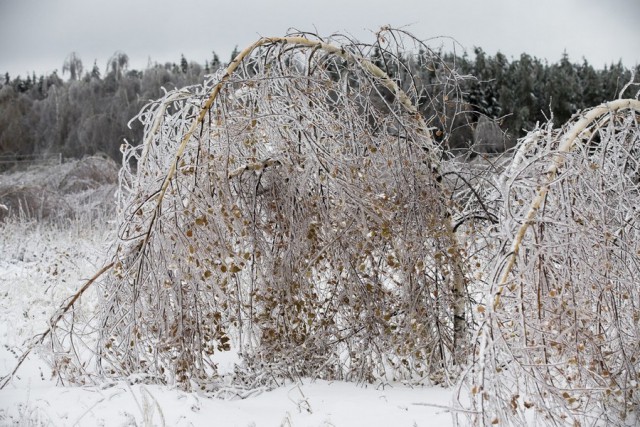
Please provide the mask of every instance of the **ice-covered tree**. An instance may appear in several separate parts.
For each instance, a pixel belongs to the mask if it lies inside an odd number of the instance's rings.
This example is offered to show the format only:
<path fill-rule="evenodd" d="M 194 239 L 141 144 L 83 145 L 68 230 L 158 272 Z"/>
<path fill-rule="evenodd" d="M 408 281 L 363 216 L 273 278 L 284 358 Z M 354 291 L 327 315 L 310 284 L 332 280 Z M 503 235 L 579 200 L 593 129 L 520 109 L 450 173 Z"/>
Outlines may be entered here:
<path fill-rule="evenodd" d="M 499 226 L 490 239 L 502 247 L 491 260 L 481 302 L 475 310 L 481 314 L 474 353 L 463 384 L 472 395 L 471 418 L 474 425 L 634 425 L 640 406 L 640 310 L 640 293 L 636 284 L 640 273 L 639 216 L 637 208 L 640 202 L 640 128 L 638 121 L 640 102 L 635 99 L 614 101 L 586 111 L 559 130 L 547 126 L 536 130 L 523 139 L 513 159 L 495 182 L 498 199 L 503 206 L 496 211 Z"/>
<path fill-rule="evenodd" d="M 116 81 L 119 80 L 127 69 L 129 64 L 129 58 L 127 54 L 120 51 L 116 51 L 110 58 L 107 63 L 107 70 L 110 70 L 108 75 L 113 77 Z"/>
<path fill-rule="evenodd" d="M 466 359 L 469 320 L 465 253 L 453 229 L 454 205 L 440 174 L 441 149 L 416 106 L 418 95 L 416 84 L 399 85 L 369 60 L 372 46 L 341 37 L 327 40 L 309 34 L 261 39 L 238 54 L 236 60 L 201 85 L 168 92 L 165 97 L 148 105 L 139 116 L 145 126 L 144 144 L 126 147 L 121 180 L 121 227 L 111 275 L 101 284 L 96 359 L 101 374 L 120 376 L 141 373 L 156 381 L 176 383 L 185 388 L 215 388 L 218 381 L 211 355 L 235 346 L 244 358 L 238 376 L 253 383 L 304 376 L 365 381 L 405 380 L 450 382 Z M 411 73 L 401 61 L 399 40 L 424 46 L 409 35 L 384 30 L 376 44 L 402 73 Z M 443 67 L 439 76 L 447 87 L 458 77 Z M 60 370 L 88 365 L 63 360 Z"/>
<path fill-rule="evenodd" d="M 63 75 L 68 72 L 71 80 L 73 81 L 77 80 L 82 76 L 83 66 L 82 62 L 80 58 L 76 52 L 72 52 L 72 53 L 68 55 L 64 62 L 62 70 Z"/>

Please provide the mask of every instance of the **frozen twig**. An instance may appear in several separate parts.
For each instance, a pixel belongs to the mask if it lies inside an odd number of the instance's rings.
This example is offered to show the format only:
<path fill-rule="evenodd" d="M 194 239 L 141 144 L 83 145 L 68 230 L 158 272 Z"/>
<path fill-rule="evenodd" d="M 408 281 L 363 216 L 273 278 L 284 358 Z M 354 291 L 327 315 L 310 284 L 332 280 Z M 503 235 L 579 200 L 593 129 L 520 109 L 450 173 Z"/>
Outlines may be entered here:
<path fill-rule="evenodd" d="M 100 276 L 113 267 L 114 263 L 112 261 L 101 269 L 90 279 L 73 295 L 68 303 L 60 307 L 58 314 L 51 318 L 49 328 L 42 333 L 35 336 L 32 340 L 28 347 L 19 358 L 17 364 L 11 372 L 0 380 L 0 389 L 3 389 L 13 377 L 23 363 L 31 352 L 37 345 L 41 344 L 57 325 L 64 316 L 74 305 L 77 301 L 84 293 Z"/>

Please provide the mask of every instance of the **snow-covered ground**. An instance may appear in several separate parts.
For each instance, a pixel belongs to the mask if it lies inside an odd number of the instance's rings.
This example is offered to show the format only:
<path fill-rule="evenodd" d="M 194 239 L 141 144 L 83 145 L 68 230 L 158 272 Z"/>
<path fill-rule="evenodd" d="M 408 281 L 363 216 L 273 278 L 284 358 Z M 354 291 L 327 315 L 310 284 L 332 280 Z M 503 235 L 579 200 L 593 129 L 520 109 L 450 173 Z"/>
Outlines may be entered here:
<path fill-rule="evenodd" d="M 452 426 L 451 414 L 445 409 L 450 403 L 453 391 L 437 387 L 414 388 L 399 384 L 381 386 L 306 380 L 298 384 L 288 383 L 274 390 L 261 392 L 245 399 L 219 399 L 196 393 L 187 393 L 165 386 L 107 382 L 94 386 L 65 386 L 58 383 L 44 360 L 47 349 L 31 354 L 12 380 L 0 393 L 0 425 L 41 426 L 275 426 Z M 47 329 L 48 321 L 60 305 L 107 261 L 113 225 L 101 220 L 53 227 L 32 221 L 10 222 L 0 226 L 0 377 L 10 372 L 31 338 Z M 89 300 L 83 307 L 91 307 Z"/>
<path fill-rule="evenodd" d="M 297 385 L 289 385 L 242 400 L 222 400 L 191 393 L 186 393 L 160 386 L 130 385 L 123 383 L 111 384 L 107 387 L 57 387 L 47 381 L 40 385 L 37 377 L 33 383 L 9 388 L 0 392 L 0 424 L 5 425 L 101 426 L 159 425 L 174 426 L 444 426 L 451 425 L 451 416 L 443 409 L 420 405 L 427 402 L 446 405 L 449 393 L 434 389 L 411 389 L 404 387 L 390 387 L 378 390 L 346 383 L 308 382 Z"/>

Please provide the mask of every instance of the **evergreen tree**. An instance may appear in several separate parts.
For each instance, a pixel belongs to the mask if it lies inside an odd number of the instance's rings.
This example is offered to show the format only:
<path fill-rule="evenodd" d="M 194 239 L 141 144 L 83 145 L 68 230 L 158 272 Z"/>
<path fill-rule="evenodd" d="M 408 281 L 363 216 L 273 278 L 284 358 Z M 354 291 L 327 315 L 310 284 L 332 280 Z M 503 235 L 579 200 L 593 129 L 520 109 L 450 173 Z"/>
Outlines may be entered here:
<path fill-rule="evenodd" d="M 505 124 L 515 135 L 519 136 L 532 128 L 534 124 L 534 117 L 536 113 L 538 97 L 536 95 L 535 82 L 539 79 L 533 58 L 526 54 L 522 54 L 519 60 L 512 62 L 509 66 L 500 88 L 500 99 L 501 109 L 506 112 L 511 112 L 505 118 Z"/>
<path fill-rule="evenodd" d="M 236 45 L 233 50 L 230 57 L 230 61 L 228 62 L 231 62 L 238 56 L 240 52 L 238 48 L 238 45 Z"/>
<path fill-rule="evenodd" d="M 630 81 L 631 77 L 630 71 L 625 69 L 621 61 L 619 62 L 615 64 L 611 64 L 609 68 L 605 67 L 604 71 L 602 72 L 603 94 L 606 99 L 617 99 L 623 87 Z"/>
<path fill-rule="evenodd" d="M 184 74 L 186 74 L 188 70 L 189 66 L 184 54 L 181 55 L 180 66 L 181 72 Z"/>
<path fill-rule="evenodd" d="M 476 57 L 471 73 L 477 80 L 471 84 L 468 97 L 469 101 L 479 113 L 493 118 L 500 117 L 502 109 L 500 104 L 498 91 L 501 77 L 502 77 L 501 66 L 496 65 L 499 61 L 488 56 L 481 48 L 477 47 L 474 51 Z M 503 55 L 501 58 L 506 59 Z"/>
<path fill-rule="evenodd" d="M 38 94 L 40 99 L 42 99 L 45 95 L 45 88 L 44 77 L 42 74 L 38 79 L 37 88 Z"/>
<path fill-rule="evenodd" d="M 593 67 L 588 63 L 586 59 L 583 59 L 583 63 L 578 67 L 577 74 L 579 81 L 579 85 L 582 89 L 582 93 L 581 104 L 582 108 L 586 108 L 598 105 L 606 99 L 603 95 L 603 85 L 600 77 Z"/>
<path fill-rule="evenodd" d="M 210 64 L 211 71 L 214 72 L 219 68 L 220 68 L 221 64 L 220 60 L 216 52 L 214 50 L 212 53 L 213 55 L 212 60 Z M 237 45 L 236 48 L 235 50 L 237 50 Z"/>
<path fill-rule="evenodd" d="M 555 123 L 559 124 L 568 121 L 570 117 L 578 111 L 581 97 L 581 89 L 579 85 L 577 72 L 573 65 L 569 60 L 568 54 L 565 52 L 558 64 L 553 64 L 550 68 L 549 92 L 551 109 L 555 117 Z"/>
<path fill-rule="evenodd" d="M 96 79 L 99 80 L 101 76 L 99 68 L 97 64 L 97 60 L 95 60 L 90 74 L 92 79 Z"/>
<path fill-rule="evenodd" d="M 28 75 L 26 80 L 24 83 L 24 90 L 25 92 L 30 90 L 33 85 L 33 83 L 31 79 L 31 76 Z"/>
<path fill-rule="evenodd" d="M 92 69 L 81 78 L 81 62 L 75 53 L 67 57 L 62 71 L 71 75 L 65 83 L 55 71 L 47 76 L 30 73 L 25 80 L 19 76 L 12 79 L 7 72 L 1 80 L 0 115 L 4 114 L 0 130 L 3 134 L 0 152 L 37 153 L 47 151 L 64 152 L 66 156 L 79 156 L 100 150 L 118 159 L 120 145 L 125 137 L 132 142 L 140 140 L 142 132 L 140 128 L 128 129 L 127 124 L 137 113 L 144 103 L 162 96 L 162 87 L 169 90 L 201 82 L 204 74 L 214 71 L 222 64 L 214 51 L 207 70 L 195 63 L 189 63 L 182 54 L 180 64 L 151 65 L 143 72 L 128 69 L 128 55 L 118 51 L 111 57 L 103 79 L 95 60 Z M 413 55 L 394 53 L 403 57 L 403 64 L 390 60 L 389 54 L 374 46 L 370 54 L 372 61 L 413 93 L 418 104 L 430 105 L 420 110 L 431 118 L 436 108 L 444 123 L 433 125 L 472 129 L 468 125 L 477 120 L 478 113 L 494 118 L 504 118 L 504 124 L 513 136 L 521 136 L 538 121 L 543 122 L 552 109 L 556 124 L 562 123 L 577 111 L 618 97 L 620 91 L 631 79 L 631 72 L 619 62 L 596 71 L 585 59 L 579 64 L 572 64 L 566 53 L 558 63 L 550 64 L 525 54 L 510 62 L 503 54 L 488 55 L 480 48 L 474 49 L 475 57 L 456 57 L 452 54 L 444 56 L 449 66 L 454 67 L 462 74 L 477 77 L 464 83 L 465 113 L 457 115 L 464 123 L 450 123 L 452 119 L 444 95 L 433 90 L 441 86 L 442 66 L 428 59 L 430 55 L 423 51 Z M 325 64 L 332 79 L 344 78 L 349 65 L 333 59 Z M 393 101 L 393 95 L 382 90 L 373 101 L 381 105 Z M 251 73 L 252 61 L 245 63 L 247 73 Z M 633 86 L 624 96 L 636 96 Z M 413 79 L 407 79 L 406 70 L 412 70 Z M 240 52 L 236 46 L 233 53 L 234 57 Z M 359 83 L 347 79 L 350 85 Z M 466 114 L 467 108 L 476 114 Z M 635 72 L 640 76 L 640 65 Z"/>

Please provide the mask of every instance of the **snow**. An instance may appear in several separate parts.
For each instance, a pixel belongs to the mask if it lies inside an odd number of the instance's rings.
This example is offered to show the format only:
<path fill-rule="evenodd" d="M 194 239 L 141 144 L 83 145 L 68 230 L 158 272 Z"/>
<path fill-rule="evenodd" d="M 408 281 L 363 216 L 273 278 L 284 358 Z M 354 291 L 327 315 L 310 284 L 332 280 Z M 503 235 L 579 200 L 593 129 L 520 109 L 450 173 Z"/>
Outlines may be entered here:
<path fill-rule="evenodd" d="M 56 387 L 52 384 L 5 389 L 0 394 L 2 409 L 2 422 L 15 423 L 39 421 L 47 425 L 98 425 L 111 426 L 134 425 L 201 426 L 209 425 L 232 426 L 443 426 L 451 425 L 451 416 L 443 409 L 413 404 L 427 401 L 447 405 L 448 393 L 437 389 L 412 389 L 405 387 L 388 387 L 384 389 L 366 388 L 353 384 L 318 381 L 292 384 L 242 400 L 226 400 L 211 398 L 194 393 L 187 393 L 156 385 L 131 385 L 121 382 L 102 387 Z"/>
<path fill-rule="evenodd" d="M 215 398 L 199 393 L 187 393 L 168 386 L 133 384 L 129 381 L 109 382 L 88 386 L 63 385 L 55 378 L 45 360 L 47 350 L 46 346 L 31 354 L 12 380 L 0 393 L 0 425 L 53 426 L 210 426 L 443 426 L 452 425 L 451 413 L 446 409 L 452 398 L 452 390 L 438 387 L 411 387 L 401 384 L 371 385 L 303 379 L 300 383 L 289 382 L 271 391 L 261 391 L 245 399 Z M 0 377 L 9 374 L 32 338 L 47 329 L 49 319 L 60 305 L 107 261 L 113 226 L 104 221 L 60 226 L 49 226 L 30 221 L 10 222 L 0 225 Z M 220 354 L 220 368 L 230 369 L 235 359 L 231 352 Z M 84 309 L 91 309 L 89 294 L 83 304 Z"/>

